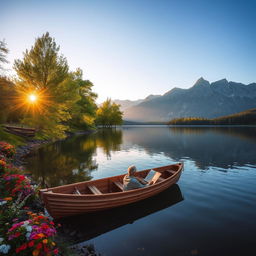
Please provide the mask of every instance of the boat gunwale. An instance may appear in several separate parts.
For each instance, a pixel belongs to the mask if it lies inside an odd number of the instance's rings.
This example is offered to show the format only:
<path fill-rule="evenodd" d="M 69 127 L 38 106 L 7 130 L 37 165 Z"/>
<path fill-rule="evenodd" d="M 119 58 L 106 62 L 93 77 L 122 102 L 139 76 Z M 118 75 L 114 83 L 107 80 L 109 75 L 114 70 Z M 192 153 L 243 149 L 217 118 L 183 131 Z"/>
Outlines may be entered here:
<path fill-rule="evenodd" d="M 57 197 L 61 197 L 80 198 L 78 199 L 87 198 L 101 198 L 101 197 L 117 195 L 122 194 L 131 194 L 138 191 L 151 190 L 151 188 L 154 188 L 171 180 L 181 173 L 184 167 L 184 162 L 180 162 L 178 163 L 164 166 L 152 168 L 147 169 L 139 171 L 138 173 L 146 171 L 153 169 L 164 168 L 166 167 L 178 165 L 179 169 L 173 174 L 169 177 L 152 185 L 136 189 L 126 191 L 114 192 L 106 193 L 98 195 L 94 194 L 81 194 L 79 195 L 75 194 L 63 193 L 53 192 L 52 189 L 69 187 L 70 186 L 75 186 L 81 184 L 85 184 L 89 182 L 91 182 L 109 180 L 112 178 L 116 178 L 127 174 L 124 174 L 108 177 L 95 180 L 86 181 L 75 183 L 68 184 L 56 187 L 47 188 L 45 189 L 41 189 L 40 192 L 41 193 L 50 197 L 59 196 Z"/>

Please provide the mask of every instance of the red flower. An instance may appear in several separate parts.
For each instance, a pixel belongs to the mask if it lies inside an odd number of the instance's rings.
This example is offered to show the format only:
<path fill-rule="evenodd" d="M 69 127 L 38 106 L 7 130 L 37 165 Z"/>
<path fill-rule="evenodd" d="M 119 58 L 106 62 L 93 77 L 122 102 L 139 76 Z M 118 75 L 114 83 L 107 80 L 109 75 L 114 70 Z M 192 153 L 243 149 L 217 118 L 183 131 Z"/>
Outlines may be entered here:
<path fill-rule="evenodd" d="M 49 248 L 46 246 L 44 246 L 44 252 L 47 253 L 49 252 Z"/>
<path fill-rule="evenodd" d="M 25 250 L 27 248 L 27 244 L 26 243 L 20 246 L 21 247 L 16 248 L 16 253 L 18 253 L 23 250 Z"/>
<path fill-rule="evenodd" d="M 53 251 L 55 255 L 57 255 L 59 251 L 58 252 L 58 248 L 55 248 L 57 249 L 53 249 L 55 250 Z"/>
<path fill-rule="evenodd" d="M 33 240 L 29 242 L 28 245 L 29 247 L 33 247 L 34 245 L 34 241 Z"/>
<path fill-rule="evenodd" d="M 20 236 L 22 234 L 20 232 L 16 232 L 14 235 L 16 238 Z"/>
<path fill-rule="evenodd" d="M 36 247 L 36 249 L 40 250 L 42 248 L 42 244 L 40 242 Z"/>
<path fill-rule="evenodd" d="M 25 250 L 27 248 L 27 244 L 25 242 L 20 248 L 21 250 Z"/>

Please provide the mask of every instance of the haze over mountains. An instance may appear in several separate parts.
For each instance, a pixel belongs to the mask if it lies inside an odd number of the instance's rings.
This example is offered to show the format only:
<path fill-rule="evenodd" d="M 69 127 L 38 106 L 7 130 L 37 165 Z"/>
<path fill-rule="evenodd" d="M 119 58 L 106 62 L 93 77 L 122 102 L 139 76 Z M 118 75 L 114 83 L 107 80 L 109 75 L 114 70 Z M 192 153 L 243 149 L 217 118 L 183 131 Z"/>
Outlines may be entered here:
<path fill-rule="evenodd" d="M 141 99 L 133 101 L 129 100 L 114 100 L 115 103 L 120 105 L 120 109 L 123 111 L 129 108 L 130 107 L 134 106 L 146 101 L 162 96 L 160 95 L 150 95 L 145 98 L 146 99 Z"/>
<path fill-rule="evenodd" d="M 145 100 L 129 101 L 115 100 L 115 102 L 121 105 L 121 108 L 124 113 L 124 120 L 143 122 L 149 122 L 160 121 L 164 122 L 169 121 L 174 118 L 183 117 L 195 117 L 214 118 L 239 112 L 256 107 L 256 83 L 252 83 L 247 85 L 241 83 L 229 82 L 225 79 L 210 83 L 201 77 L 192 87 L 188 89 L 174 88 L 163 95 L 149 95 Z"/>

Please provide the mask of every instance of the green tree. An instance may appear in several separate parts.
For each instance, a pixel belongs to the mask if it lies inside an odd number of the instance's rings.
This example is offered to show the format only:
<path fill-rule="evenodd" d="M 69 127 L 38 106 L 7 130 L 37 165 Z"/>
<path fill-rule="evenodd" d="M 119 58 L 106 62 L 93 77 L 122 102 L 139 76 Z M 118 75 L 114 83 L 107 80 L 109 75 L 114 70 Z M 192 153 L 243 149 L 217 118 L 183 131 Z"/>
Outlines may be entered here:
<path fill-rule="evenodd" d="M 16 88 L 15 84 L 9 79 L 7 77 L 1 76 L 0 77 L 0 106 L 1 104 L 0 111 L 0 123 L 13 122 L 18 122 L 20 116 L 15 106 L 17 97 Z"/>
<path fill-rule="evenodd" d="M 7 59 L 6 57 L 9 51 L 4 40 L 2 41 L 0 41 L 0 70 L 4 68 L 2 67 L 1 63 L 8 63 Z"/>
<path fill-rule="evenodd" d="M 83 73 L 81 69 L 77 69 L 76 72 L 71 73 L 73 80 L 76 84 L 78 87 L 78 91 L 80 98 L 73 106 L 71 110 L 70 108 L 71 119 L 69 122 L 72 127 L 74 128 L 83 129 L 87 129 L 93 126 L 94 124 L 95 117 L 97 108 L 95 101 L 97 97 L 97 93 L 96 95 L 92 90 L 93 84 L 88 80 L 84 80 L 82 79 Z"/>
<path fill-rule="evenodd" d="M 111 101 L 111 99 L 107 99 L 98 109 L 96 113 L 96 124 L 98 125 L 102 125 L 105 127 L 109 127 L 113 126 L 120 125 L 122 124 L 123 120 L 122 121 L 123 112 L 120 111 L 120 105 L 117 104 Z"/>
<path fill-rule="evenodd" d="M 50 37 L 48 32 L 41 37 L 37 38 L 34 45 L 30 50 L 26 50 L 22 59 L 15 60 L 14 68 L 18 76 L 16 83 L 18 89 L 19 95 L 24 97 L 21 103 L 29 109 L 29 113 L 23 120 L 23 122 L 41 130 L 48 138 L 60 138 L 65 136 L 65 131 L 69 129 L 66 124 L 68 120 L 72 118 L 69 110 L 80 98 L 78 91 L 78 85 L 73 80 L 72 75 L 68 72 L 69 70 L 68 64 L 65 58 L 59 54 L 59 47 L 56 43 L 54 38 Z M 38 95 L 38 100 L 32 104 L 26 104 L 26 97 L 31 93 Z"/>
<path fill-rule="evenodd" d="M 11 122 L 19 121 L 18 120 L 18 114 L 15 108 L 15 100 L 17 97 L 16 88 L 13 82 L 7 77 L 3 75 L 0 75 L 0 107 L 0 123 Z M 0 41 L 0 70 L 4 71 L 4 69 L 1 63 L 8 63 L 7 59 L 7 55 L 9 51 L 4 41 Z"/>

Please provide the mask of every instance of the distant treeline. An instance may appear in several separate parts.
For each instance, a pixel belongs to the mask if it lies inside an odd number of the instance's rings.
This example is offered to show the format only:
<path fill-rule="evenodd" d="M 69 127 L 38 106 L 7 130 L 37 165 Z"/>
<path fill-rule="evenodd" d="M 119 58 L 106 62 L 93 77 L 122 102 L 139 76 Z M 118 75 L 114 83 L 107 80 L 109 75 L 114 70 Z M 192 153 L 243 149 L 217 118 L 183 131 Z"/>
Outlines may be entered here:
<path fill-rule="evenodd" d="M 132 121 L 124 120 L 123 123 L 123 125 L 167 125 L 167 122 L 140 122 Z"/>
<path fill-rule="evenodd" d="M 234 114 L 213 119 L 209 119 L 197 117 L 190 117 L 178 118 L 174 119 L 167 123 L 170 125 L 256 125 L 256 108 Z"/>

